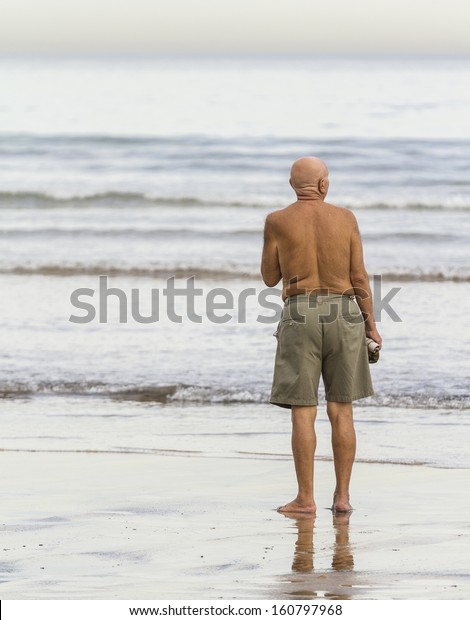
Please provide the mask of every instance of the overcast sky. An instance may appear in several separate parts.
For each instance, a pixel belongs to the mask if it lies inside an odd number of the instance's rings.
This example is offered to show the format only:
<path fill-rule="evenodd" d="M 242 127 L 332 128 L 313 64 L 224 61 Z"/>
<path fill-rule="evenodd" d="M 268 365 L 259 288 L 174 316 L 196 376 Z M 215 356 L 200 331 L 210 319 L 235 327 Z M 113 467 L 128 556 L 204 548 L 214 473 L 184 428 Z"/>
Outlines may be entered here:
<path fill-rule="evenodd" d="M 0 52 L 95 53 L 301 53 L 315 52 L 336 53 L 470 53 L 470 0 L 160 0 L 0 0 Z"/>

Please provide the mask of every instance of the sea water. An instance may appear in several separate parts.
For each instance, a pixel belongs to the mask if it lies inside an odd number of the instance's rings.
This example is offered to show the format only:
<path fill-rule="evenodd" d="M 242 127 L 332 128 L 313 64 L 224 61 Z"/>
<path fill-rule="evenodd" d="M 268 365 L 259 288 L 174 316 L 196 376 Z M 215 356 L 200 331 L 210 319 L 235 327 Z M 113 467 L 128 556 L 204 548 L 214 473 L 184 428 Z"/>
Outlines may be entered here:
<path fill-rule="evenodd" d="M 324 158 L 330 170 L 329 202 L 354 210 L 361 230 L 367 268 L 373 279 L 383 349 L 379 363 L 371 368 L 376 395 L 356 404 L 359 459 L 470 467 L 466 442 L 470 396 L 469 328 L 470 236 L 470 59 L 466 57 L 298 57 L 1 58 L 0 67 L 2 90 L 0 113 L 0 382 L 2 426 L 1 449 L 177 450 L 284 458 L 288 451 L 289 414 L 267 403 L 275 350 L 274 333 L 281 304 L 279 290 L 271 291 L 271 307 L 263 303 L 265 288 L 259 276 L 263 224 L 266 214 L 295 200 L 288 182 L 291 162 L 305 154 Z M 192 321 L 184 294 L 175 299 L 180 323 L 168 314 L 166 290 L 172 285 L 184 289 L 191 279 L 198 291 Z M 128 316 L 124 316 L 117 296 L 109 296 L 107 322 L 100 322 L 100 276 L 108 276 L 105 286 L 122 290 Z M 69 319 L 86 315 L 70 301 L 76 289 L 87 289 L 96 317 L 80 324 Z M 210 301 L 216 287 L 227 305 L 211 314 Z M 152 317 L 158 299 L 158 317 L 145 323 L 135 316 Z M 328 431 L 323 410 L 318 419 L 326 438 Z M 329 445 L 319 443 L 319 456 L 329 456 Z M 138 303 L 131 303 L 133 289 L 138 291 Z"/>

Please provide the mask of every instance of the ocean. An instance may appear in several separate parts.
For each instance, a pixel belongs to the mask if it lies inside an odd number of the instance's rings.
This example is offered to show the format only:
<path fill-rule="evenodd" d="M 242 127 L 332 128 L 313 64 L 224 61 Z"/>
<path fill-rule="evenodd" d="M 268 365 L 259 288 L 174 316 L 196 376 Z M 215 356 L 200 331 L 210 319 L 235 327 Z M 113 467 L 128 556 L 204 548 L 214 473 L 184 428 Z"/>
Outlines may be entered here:
<path fill-rule="evenodd" d="M 461 468 L 470 467 L 470 456 L 463 438 L 468 435 L 470 401 L 469 318 L 470 246 L 470 57 L 197 57 L 75 58 L 0 58 L 2 93 L 0 108 L 0 380 L 1 450 L 30 450 L 148 452 L 240 458 L 289 459 L 290 414 L 268 404 L 276 341 L 273 337 L 281 304 L 278 291 L 266 291 L 259 274 L 263 225 L 266 214 L 295 200 L 288 182 L 291 162 L 306 154 L 323 158 L 331 170 L 328 202 L 353 209 L 361 228 L 367 269 L 374 278 L 375 301 L 384 300 L 378 326 L 384 341 L 379 363 L 371 367 L 376 395 L 355 404 L 359 460 Z M 318 458 L 332 458 L 324 402 L 319 412 Z M 181 291 L 169 311 L 168 287 L 183 290 L 191 281 L 198 292 L 192 309 Z M 72 302 L 79 289 L 90 313 Z M 108 289 L 120 289 L 107 297 L 107 318 L 102 302 Z M 211 303 L 224 300 L 215 311 Z"/>

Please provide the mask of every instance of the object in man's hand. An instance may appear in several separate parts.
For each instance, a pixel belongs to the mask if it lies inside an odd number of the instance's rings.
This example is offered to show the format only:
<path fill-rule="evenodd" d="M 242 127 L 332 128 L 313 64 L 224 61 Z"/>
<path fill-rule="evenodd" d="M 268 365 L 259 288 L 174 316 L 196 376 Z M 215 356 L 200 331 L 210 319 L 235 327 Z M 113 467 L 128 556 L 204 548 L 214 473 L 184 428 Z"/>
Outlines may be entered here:
<path fill-rule="evenodd" d="M 374 341 L 374 340 L 370 338 L 366 338 L 367 347 L 368 349 L 369 363 L 376 363 L 379 359 L 380 352 L 380 348 L 379 344 Z"/>

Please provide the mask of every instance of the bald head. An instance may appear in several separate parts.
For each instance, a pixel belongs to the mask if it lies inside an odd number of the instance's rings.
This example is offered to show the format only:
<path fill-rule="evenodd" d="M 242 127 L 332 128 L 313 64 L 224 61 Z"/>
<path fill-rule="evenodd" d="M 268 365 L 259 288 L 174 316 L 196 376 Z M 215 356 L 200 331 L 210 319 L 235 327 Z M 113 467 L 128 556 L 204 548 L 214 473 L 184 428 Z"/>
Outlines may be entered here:
<path fill-rule="evenodd" d="M 329 183 L 328 178 L 328 169 L 325 163 L 321 159 L 314 157 L 303 157 L 295 161 L 291 169 L 290 182 L 299 199 L 313 199 L 317 198 L 322 199 L 327 195 Z"/>

